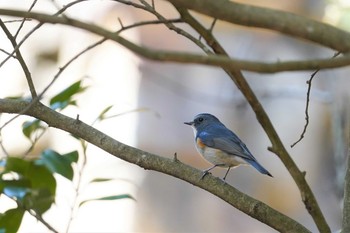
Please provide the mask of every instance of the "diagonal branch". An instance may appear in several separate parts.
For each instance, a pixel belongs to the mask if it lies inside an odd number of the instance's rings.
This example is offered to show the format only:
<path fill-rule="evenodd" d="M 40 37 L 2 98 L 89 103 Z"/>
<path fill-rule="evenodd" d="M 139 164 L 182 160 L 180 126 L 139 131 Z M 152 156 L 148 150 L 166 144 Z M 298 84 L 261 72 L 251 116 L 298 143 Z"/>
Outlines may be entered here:
<path fill-rule="evenodd" d="M 19 62 L 21 66 L 23 71 L 24 71 L 31 94 L 32 98 L 33 99 L 37 97 L 37 94 L 34 85 L 31 75 L 31 74 L 25 61 L 24 60 L 20 51 L 18 47 L 17 49 L 16 50 L 16 57 Z M 17 43 L 14 36 L 11 33 L 1 19 L 0 20 L 0 26 L 5 33 L 14 48 L 16 48 L 17 47 Z"/>
<path fill-rule="evenodd" d="M 23 18 L 22 21 L 15 34 L 13 37 L 15 38 L 13 39 L 17 39 L 17 37 L 19 34 L 24 25 L 24 23 L 25 23 L 27 19 L 25 18 Z M 37 2 L 37 0 L 34 0 L 30 7 L 29 6 L 28 12 L 29 12 L 33 9 Z"/>
<path fill-rule="evenodd" d="M 312 191 L 305 179 L 304 173 L 300 171 L 288 153 L 274 128 L 267 114 L 247 82 L 239 69 L 233 67 L 229 69 L 224 68 L 226 72 L 235 83 L 250 104 L 259 122 L 264 129 L 272 144 L 272 151 L 280 158 L 293 178 L 299 189 L 306 208 L 316 224 L 320 232 L 330 232 L 330 229 L 323 215 Z M 212 34 L 211 31 L 203 27 L 197 20 L 192 17 L 186 9 L 181 8 L 177 8 L 184 21 L 193 27 L 207 42 L 217 54 L 228 56 L 228 55 L 224 49 L 218 42 Z"/>
<path fill-rule="evenodd" d="M 18 60 L 14 55 L 18 51 L 19 53 L 19 49 L 22 44 L 37 30 L 45 23 L 41 22 L 35 26 L 30 32 L 26 34 L 22 40 L 15 46 L 13 52 L 8 54 L 7 58 L 6 58 L 0 63 L 0 67 L 3 65 L 12 57 L 16 58 Z M 34 98 L 32 98 L 32 103 L 30 103 L 34 105 L 37 101 L 39 101 L 48 89 L 55 81 L 58 77 L 62 70 L 59 71 L 59 72 L 45 89 L 38 95 Z M 54 16 L 57 16 L 61 14 L 69 8 L 77 4 L 88 0 L 76 0 L 66 5 L 54 14 Z M 22 109 L 22 110 L 19 114 L 11 119 L 5 123 L 0 127 L 0 131 L 10 123 L 22 114 L 23 114 L 32 106 L 30 105 L 26 107 L 28 108 Z M 30 9 L 31 10 L 33 8 L 36 2 L 35 0 Z M 12 36 L 11 32 L 8 34 Z M 22 20 L 23 24 L 24 20 Z M 26 20 L 26 17 L 22 17 L 25 18 Z"/>
<path fill-rule="evenodd" d="M 181 179 L 207 191 L 215 195 L 234 207 L 254 218 L 270 226 L 280 232 L 303 233 L 310 232 L 303 226 L 294 220 L 263 203 L 243 193 L 219 179 L 213 176 L 208 176 L 201 181 L 202 172 L 178 161 L 166 158 L 137 149 L 121 143 L 92 127 L 77 119 L 73 119 L 55 111 L 37 101 L 25 114 L 41 120 L 45 122 L 51 127 L 57 128 L 72 134 L 96 146 L 118 158 L 137 165 L 145 169 L 157 171 Z M 7 113 L 19 113 L 31 103 L 22 100 L 4 99 L 0 99 L 0 112 Z"/>

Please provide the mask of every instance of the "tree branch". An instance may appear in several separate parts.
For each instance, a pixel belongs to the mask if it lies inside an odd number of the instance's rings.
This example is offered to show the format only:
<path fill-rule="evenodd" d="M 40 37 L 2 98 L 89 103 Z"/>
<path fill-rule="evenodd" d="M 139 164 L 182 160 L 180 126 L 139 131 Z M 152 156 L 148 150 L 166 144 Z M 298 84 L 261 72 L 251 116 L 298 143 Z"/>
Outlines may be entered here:
<path fill-rule="evenodd" d="M 243 193 L 217 178 L 213 176 L 207 176 L 201 181 L 202 171 L 193 168 L 176 160 L 161 157 L 126 145 L 121 143 L 92 127 L 76 119 L 73 119 L 57 112 L 37 102 L 25 114 L 41 120 L 45 122 L 51 127 L 57 128 L 79 137 L 109 153 L 121 159 L 139 166 L 143 168 L 156 171 L 173 176 L 188 182 L 213 194 L 220 198 L 229 204 L 256 219 L 281 232 L 309 232 L 305 227 L 287 216 L 273 209 L 267 205 Z M 5 113 L 19 113 L 31 103 L 22 100 L 0 99 L 0 112 Z"/>
<path fill-rule="evenodd" d="M 31 75 L 31 74 L 26 63 L 23 58 L 19 49 L 20 48 L 17 48 L 15 52 L 16 52 L 16 57 L 20 64 L 25 74 L 26 79 L 31 93 L 32 99 L 36 98 L 37 96 L 37 94 L 34 85 Z M 7 28 L 6 26 L 0 18 L 0 26 L 5 33 L 14 48 L 16 48 L 17 47 L 17 43 L 15 38 Z"/>
<path fill-rule="evenodd" d="M 342 230 L 341 232 L 343 233 L 350 232 L 350 124 L 349 120 L 350 114 L 348 104 L 347 105 L 344 109 L 344 115 L 345 115 L 342 123 L 345 124 L 340 126 L 343 126 L 344 134 L 340 134 L 341 138 L 338 140 L 344 140 L 345 147 L 347 152 L 347 164 L 345 172 L 344 191 L 343 212 Z"/>
<path fill-rule="evenodd" d="M 217 19 L 244 26 L 262 28 L 280 32 L 284 34 L 310 41 L 338 51 L 345 52 L 350 51 L 350 33 L 329 25 L 291 13 L 278 10 L 271 9 L 237 3 L 225 0 L 194 0 L 190 1 L 186 0 L 167 0 L 175 6 L 193 10 L 195 11 Z"/>
<path fill-rule="evenodd" d="M 272 147 L 271 151 L 275 153 L 282 161 L 293 178 L 299 189 L 305 206 L 311 216 L 316 224 L 320 232 L 330 232 L 330 229 L 323 215 L 311 189 L 305 179 L 305 174 L 300 171 L 285 148 L 265 111 L 244 77 L 240 70 L 235 67 L 231 67 L 231 69 L 225 69 L 226 72 L 235 83 L 247 100 L 255 113 L 258 120 L 272 143 Z M 210 30 L 205 29 L 201 24 L 192 17 L 186 9 L 180 8 L 175 6 L 184 20 L 186 22 L 202 36 L 212 48 L 216 54 L 220 54 L 226 56 L 228 56 L 227 52 L 221 46 L 212 34 Z"/>
<path fill-rule="evenodd" d="M 61 17 L 54 15 L 50 15 L 16 10 L 0 9 L 0 15 L 23 17 L 34 19 L 44 23 L 59 24 L 66 25 L 86 30 L 93 33 L 114 41 L 118 43 L 137 54 L 152 60 L 185 63 L 191 63 L 215 66 L 226 68 L 236 67 L 237 69 L 264 73 L 271 73 L 285 71 L 293 71 L 310 70 L 330 68 L 336 68 L 350 65 L 350 54 L 337 58 L 321 59 L 317 59 L 302 61 L 292 61 L 272 63 L 266 63 L 240 60 L 236 59 L 231 59 L 227 56 L 215 55 L 209 55 L 205 56 L 182 52 L 166 52 L 162 50 L 157 50 L 143 47 L 129 41 L 118 34 L 107 30 L 101 27 L 91 24 L 65 17 Z"/>

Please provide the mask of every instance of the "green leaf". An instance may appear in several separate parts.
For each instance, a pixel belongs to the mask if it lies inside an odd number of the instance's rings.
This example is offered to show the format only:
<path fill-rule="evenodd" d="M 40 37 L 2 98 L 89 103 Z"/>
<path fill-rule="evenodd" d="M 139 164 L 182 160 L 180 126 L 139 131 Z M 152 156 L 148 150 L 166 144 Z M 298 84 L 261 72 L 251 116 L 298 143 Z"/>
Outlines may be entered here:
<path fill-rule="evenodd" d="M 39 129 L 45 129 L 45 127 L 43 126 L 41 121 L 37 119 L 30 121 L 25 121 L 22 126 L 22 131 L 25 136 L 29 139 L 31 139 L 31 135 Z"/>
<path fill-rule="evenodd" d="M 42 214 L 49 209 L 54 202 L 55 198 L 55 194 L 54 196 L 49 189 L 45 188 L 40 188 L 36 189 L 31 189 L 24 198 L 23 203 L 23 204 L 26 208 L 27 209 L 32 209 L 36 211 L 37 213 Z"/>
<path fill-rule="evenodd" d="M 104 182 L 115 180 L 116 179 L 108 178 L 96 178 L 92 180 L 88 183 Z"/>
<path fill-rule="evenodd" d="M 68 157 L 61 155 L 55 151 L 51 150 L 52 149 L 47 149 L 42 152 L 40 159 L 52 173 L 57 173 L 70 180 L 74 179 L 73 178 L 74 173 L 73 169 L 71 165 L 76 156 L 76 154 L 69 155 Z"/>
<path fill-rule="evenodd" d="M 87 88 L 81 86 L 82 80 L 81 80 L 74 83 L 56 95 L 50 100 L 50 105 L 52 109 L 64 109 L 66 106 L 71 105 L 76 105 L 76 103 L 72 98 L 74 95 L 84 91 Z"/>
<path fill-rule="evenodd" d="M 23 175 L 27 173 L 31 165 L 31 163 L 30 161 L 15 157 L 10 157 L 5 160 L 5 168 L 4 172 L 15 172 L 20 174 Z"/>
<path fill-rule="evenodd" d="M 56 181 L 51 171 L 43 164 L 36 162 L 39 160 L 27 160 L 19 158 L 10 157 L 6 159 L 5 168 L 0 180 L 0 191 L 7 196 L 14 198 L 19 202 L 27 209 L 33 209 L 41 214 L 48 210 L 53 205 L 56 189 Z M 6 180 L 2 177 L 7 173 Z"/>
<path fill-rule="evenodd" d="M 17 180 L 3 180 L 1 176 L 0 183 L 0 193 L 2 193 L 4 189 L 4 188 L 11 187 L 26 188 L 30 188 L 31 186 L 31 184 L 29 180 L 27 179 L 22 179 L 24 178 Z"/>
<path fill-rule="evenodd" d="M 31 165 L 27 174 L 26 174 L 31 183 L 31 187 L 30 192 L 25 197 L 23 204 L 28 208 L 33 209 L 37 212 L 41 214 L 48 210 L 52 205 L 54 203 L 54 199 L 56 191 L 56 181 L 52 173 L 45 165 L 37 164 L 33 161 Z"/>
<path fill-rule="evenodd" d="M 23 209 L 17 208 L 15 209 L 10 209 L 5 212 L 5 213 L 0 215 L 0 232 L 17 232 L 21 224 L 23 216 L 25 211 Z"/>
<path fill-rule="evenodd" d="M 90 199 L 83 201 L 79 204 L 79 208 L 80 207 L 84 204 L 91 201 L 108 201 L 112 200 L 127 199 L 131 199 L 136 201 L 131 195 L 127 194 L 123 194 L 119 195 L 116 195 L 104 197 L 92 199 Z"/>
<path fill-rule="evenodd" d="M 107 107 L 99 114 L 98 119 L 101 120 L 102 120 L 106 118 L 105 114 L 114 106 L 112 105 L 111 105 Z"/>
<path fill-rule="evenodd" d="M 64 158 L 68 159 L 71 163 L 77 163 L 79 156 L 79 155 L 78 151 L 74 151 L 61 155 L 65 157 Z"/>
<path fill-rule="evenodd" d="M 29 169 L 28 173 L 26 174 L 26 178 L 30 180 L 32 188 L 35 189 L 41 189 L 41 188 L 49 190 L 51 194 L 55 195 L 56 185 L 56 181 L 52 173 L 46 166 L 33 162 Z"/>

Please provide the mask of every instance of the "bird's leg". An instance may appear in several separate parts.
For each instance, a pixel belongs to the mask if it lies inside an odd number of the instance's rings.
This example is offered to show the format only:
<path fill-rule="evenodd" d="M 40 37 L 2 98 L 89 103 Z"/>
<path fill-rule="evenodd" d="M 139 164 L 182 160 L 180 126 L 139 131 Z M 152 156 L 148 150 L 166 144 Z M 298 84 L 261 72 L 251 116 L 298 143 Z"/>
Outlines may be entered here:
<path fill-rule="evenodd" d="M 218 166 L 222 166 L 226 164 L 216 164 L 211 167 L 203 171 L 203 173 L 200 179 L 202 179 L 208 174 L 210 173 L 208 172 Z"/>
<path fill-rule="evenodd" d="M 220 165 L 213 165 L 213 166 L 203 171 L 203 173 L 200 179 L 201 180 L 208 174 L 210 173 L 208 172 L 218 166 Z"/>
<path fill-rule="evenodd" d="M 226 178 L 229 172 L 231 167 L 228 167 L 227 171 L 226 172 L 224 178 L 223 176 L 223 180 L 226 184 Z"/>

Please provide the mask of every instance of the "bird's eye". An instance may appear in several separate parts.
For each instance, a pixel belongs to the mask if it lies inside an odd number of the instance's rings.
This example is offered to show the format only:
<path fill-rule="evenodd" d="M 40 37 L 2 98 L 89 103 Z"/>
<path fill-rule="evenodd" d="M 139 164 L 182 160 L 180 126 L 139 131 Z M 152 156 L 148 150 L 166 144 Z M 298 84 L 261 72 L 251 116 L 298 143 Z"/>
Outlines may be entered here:
<path fill-rule="evenodd" d="M 198 117 L 198 122 L 202 122 L 204 119 L 200 117 L 199 119 Z"/>

